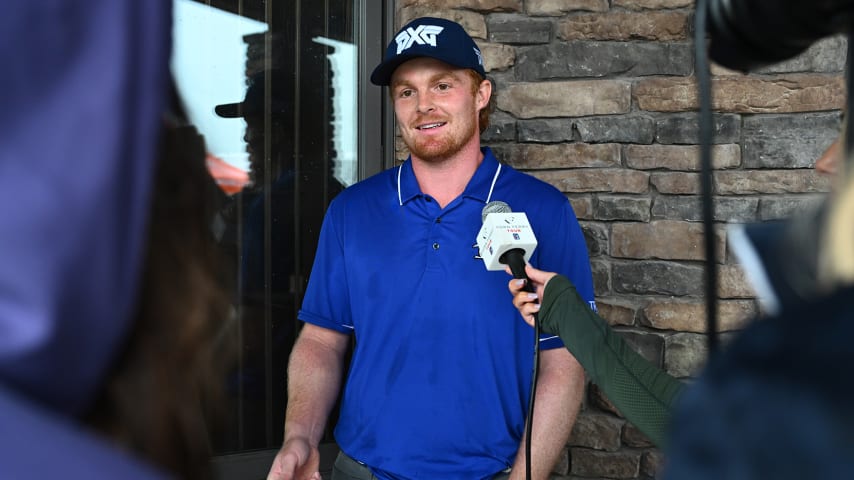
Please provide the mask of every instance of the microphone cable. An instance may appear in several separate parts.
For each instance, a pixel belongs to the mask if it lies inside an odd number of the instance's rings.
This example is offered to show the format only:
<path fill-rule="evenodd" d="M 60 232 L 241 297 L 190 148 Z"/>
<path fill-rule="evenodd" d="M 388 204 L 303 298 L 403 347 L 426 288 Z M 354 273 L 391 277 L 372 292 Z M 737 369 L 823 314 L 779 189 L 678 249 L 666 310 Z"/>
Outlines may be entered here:
<path fill-rule="evenodd" d="M 532 376 L 526 425 L 526 438 L 525 445 L 526 467 L 526 480 L 531 480 L 531 455 L 532 429 L 537 382 L 538 378 L 540 349 L 539 341 L 540 333 L 540 324 L 537 311 L 533 313 L 534 333 L 534 348 L 532 372 Z M 530 281 L 526 278 L 525 290 L 533 293 L 530 285 Z"/>
<path fill-rule="evenodd" d="M 694 45 L 695 49 L 695 74 L 697 79 L 699 103 L 700 109 L 698 123 L 700 147 L 701 173 L 700 177 L 701 187 L 701 200 L 704 234 L 704 246 L 706 262 L 705 275 L 705 284 L 708 356 L 713 355 L 718 349 L 717 326 L 717 286 L 718 280 L 717 257 L 715 246 L 713 189 L 713 172 L 711 146 L 714 139 L 713 119 L 711 111 L 712 100 L 711 79 L 706 40 L 708 8 L 708 0 L 696 0 Z"/>
<path fill-rule="evenodd" d="M 540 324 L 537 312 L 532 314 L 533 319 L 534 341 L 531 382 L 528 409 L 525 428 L 525 452 L 526 480 L 531 480 L 532 476 L 531 471 L 532 431 L 536 393 L 539 369 L 540 347 L 539 339 L 540 335 Z M 499 263 L 505 265 L 510 268 L 513 278 L 526 280 L 522 290 L 531 293 L 536 293 L 526 273 L 525 250 L 517 247 L 503 252 L 498 259 Z M 486 222 L 487 216 L 491 213 L 508 213 L 512 211 L 505 202 L 497 201 L 491 201 L 485 206 L 482 212 L 482 222 Z"/>

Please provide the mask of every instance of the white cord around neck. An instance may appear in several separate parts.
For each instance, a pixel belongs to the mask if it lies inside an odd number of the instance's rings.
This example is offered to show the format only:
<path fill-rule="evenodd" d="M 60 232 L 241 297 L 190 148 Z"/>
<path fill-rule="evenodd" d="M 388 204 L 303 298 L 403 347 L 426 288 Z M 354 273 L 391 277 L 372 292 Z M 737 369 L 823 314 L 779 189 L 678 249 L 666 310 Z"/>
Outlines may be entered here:
<path fill-rule="evenodd" d="M 489 203 L 493 192 L 494 187 L 496 183 L 501 170 L 502 165 L 499 163 L 496 171 L 492 180 L 487 198 L 485 202 L 485 203 Z"/>

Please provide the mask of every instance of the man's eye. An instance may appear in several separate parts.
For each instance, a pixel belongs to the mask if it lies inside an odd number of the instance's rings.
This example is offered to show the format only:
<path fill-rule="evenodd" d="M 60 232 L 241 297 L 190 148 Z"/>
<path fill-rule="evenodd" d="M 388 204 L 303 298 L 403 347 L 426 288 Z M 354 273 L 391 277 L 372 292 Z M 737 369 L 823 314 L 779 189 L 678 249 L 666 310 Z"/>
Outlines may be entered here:
<path fill-rule="evenodd" d="M 442 91 L 447 90 L 451 88 L 450 84 L 445 83 L 441 83 L 437 85 L 437 89 Z"/>
<path fill-rule="evenodd" d="M 400 91 L 399 96 L 402 98 L 406 98 L 412 96 L 412 90 L 406 89 Z"/>

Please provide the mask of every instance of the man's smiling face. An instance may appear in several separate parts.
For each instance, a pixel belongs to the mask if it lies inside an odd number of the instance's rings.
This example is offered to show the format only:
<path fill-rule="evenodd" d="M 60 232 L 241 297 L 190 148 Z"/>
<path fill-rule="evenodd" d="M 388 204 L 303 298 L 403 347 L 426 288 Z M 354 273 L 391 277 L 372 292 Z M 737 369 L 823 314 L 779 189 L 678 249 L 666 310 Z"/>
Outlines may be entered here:
<path fill-rule="evenodd" d="M 432 162 L 445 160 L 457 153 L 470 143 L 479 141 L 478 111 L 486 106 L 490 92 L 473 83 L 472 78 L 466 71 L 429 57 L 419 57 L 401 64 L 393 73 L 390 86 L 396 116 L 402 137 L 414 158 Z"/>

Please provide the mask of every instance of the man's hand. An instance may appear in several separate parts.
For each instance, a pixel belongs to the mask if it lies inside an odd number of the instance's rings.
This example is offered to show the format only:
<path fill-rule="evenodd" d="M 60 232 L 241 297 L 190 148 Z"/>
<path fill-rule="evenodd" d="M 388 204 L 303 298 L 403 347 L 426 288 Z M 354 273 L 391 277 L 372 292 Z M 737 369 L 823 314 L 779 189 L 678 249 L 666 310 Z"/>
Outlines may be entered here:
<path fill-rule="evenodd" d="M 293 438 L 286 441 L 276 456 L 267 477 L 267 480 L 322 480 L 319 471 L 319 451 L 317 447 L 311 446 L 306 438 Z"/>

